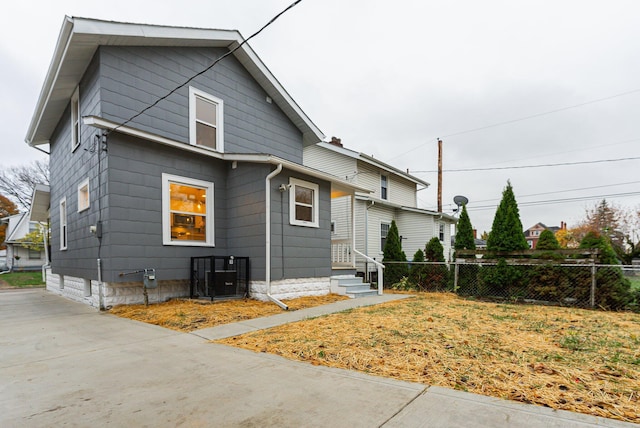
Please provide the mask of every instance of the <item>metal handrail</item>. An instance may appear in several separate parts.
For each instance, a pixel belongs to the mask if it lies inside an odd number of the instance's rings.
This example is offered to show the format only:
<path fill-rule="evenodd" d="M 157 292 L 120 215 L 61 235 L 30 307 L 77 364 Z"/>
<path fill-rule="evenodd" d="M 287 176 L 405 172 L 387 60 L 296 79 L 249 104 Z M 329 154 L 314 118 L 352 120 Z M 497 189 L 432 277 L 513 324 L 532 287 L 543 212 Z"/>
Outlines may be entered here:
<path fill-rule="evenodd" d="M 383 286 L 384 282 L 383 271 L 385 267 L 383 264 L 353 248 L 352 251 L 356 254 L 364 258 L 368 261 L 373 263 L 377 266 L 378 280 L 378 295 L 383 295 Z"/>

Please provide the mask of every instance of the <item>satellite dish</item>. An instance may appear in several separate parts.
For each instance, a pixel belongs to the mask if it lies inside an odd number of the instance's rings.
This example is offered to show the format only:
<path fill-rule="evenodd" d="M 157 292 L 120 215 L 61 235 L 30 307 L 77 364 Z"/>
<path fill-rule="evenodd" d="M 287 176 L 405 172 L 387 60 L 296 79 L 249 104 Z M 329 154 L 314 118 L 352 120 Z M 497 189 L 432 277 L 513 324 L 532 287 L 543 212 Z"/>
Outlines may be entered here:
<path fill-rule="evenodd" d="M 459 207 L 466 205 L 469 201 L 465 196 L 458 195 L 453 198 L 454 203 Z"/>

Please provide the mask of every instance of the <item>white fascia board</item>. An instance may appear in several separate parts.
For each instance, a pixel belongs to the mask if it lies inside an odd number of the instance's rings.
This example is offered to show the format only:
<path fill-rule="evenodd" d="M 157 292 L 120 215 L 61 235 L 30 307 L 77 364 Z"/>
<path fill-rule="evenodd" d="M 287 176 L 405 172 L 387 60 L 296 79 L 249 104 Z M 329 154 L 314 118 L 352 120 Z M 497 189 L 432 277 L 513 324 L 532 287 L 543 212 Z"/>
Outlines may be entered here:
<path fill-rule="evenodd" d="M 227 161 L 231 161 L 257 163 L 267 163 L 275 165 L 281 164 L 288 169 L 330 182 L 334 185 L 338 186 L 342 189 L 347 189 L 351 192 L 357 192 L 370 193 L 368 189 L 358 186 L 327 173 L 268 154 L 244 154 L 220 153 L 167 138 L 152 133 L 127 126 L 119 126 L 119 124 L 112 121 L 95 116 L 86 116 L 82 118 L 85 125 L 116 132 L 132 136 L 186 151 L 210 157 Z"/>

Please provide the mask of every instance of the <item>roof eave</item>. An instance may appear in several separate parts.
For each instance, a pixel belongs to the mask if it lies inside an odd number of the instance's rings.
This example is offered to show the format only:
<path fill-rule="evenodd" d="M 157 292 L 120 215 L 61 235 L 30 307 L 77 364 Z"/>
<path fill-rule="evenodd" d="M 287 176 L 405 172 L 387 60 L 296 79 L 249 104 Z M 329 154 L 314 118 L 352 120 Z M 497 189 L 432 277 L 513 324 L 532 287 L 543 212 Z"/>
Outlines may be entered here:
<path fill-rule="evenodd" d="M 63 23 L 49 68 L 25 138 L 26 143 L 32 146 L 43 144 L 48 141 L 82 76 L 99 46 L 105 45 L 172 46 L 194 46 L 235 48 L 245 41 L 237 30 L 222 30 L 164 26 L 103 21 L 83 18 L 73 18 L 67 16 Z M 317 126 L 311 121 L 246 42 L 233 54 L 237 58 L 302 133 L 304 145 L 314 144 L 322 140 L 324 136 Z"/>

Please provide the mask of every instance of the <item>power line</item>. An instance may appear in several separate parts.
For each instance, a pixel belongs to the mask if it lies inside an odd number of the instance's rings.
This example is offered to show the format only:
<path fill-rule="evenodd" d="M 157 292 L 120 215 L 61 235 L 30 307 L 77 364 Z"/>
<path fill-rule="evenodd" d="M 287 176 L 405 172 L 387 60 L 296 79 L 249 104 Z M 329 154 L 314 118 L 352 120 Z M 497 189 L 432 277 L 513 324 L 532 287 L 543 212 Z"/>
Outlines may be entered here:
<path fill-rule="evenodd" d="M 232 54 L 272 24 L 281 16 L 301 2 L 303 0 L 296 0 L 291 4 L 275 16 L 262 27 L 240 43 L 235 47 L 217 59 L 210 65 L 181 84 L 173 89 L 165 95 L 161 97 L 151 104 L 139 112 L 117 126 L 107 133 L 107 135 L 111 132 L 115 131 L 129 123 L 149 110 L 157 105 L 157 104 L 166 99 L 178 90 L 182 88 L 192 81 L 192 80 L 208 71 L 224 59 Z"/>
<path fill-rule="evenodd" d="M 640 195 L 640 191 L 636 192 L 632 192 L 612 194 L 599 195 L 585 196 L 581 197 L 547 200 L 534 201 L 518 203 L 518 208 L 524 207 L 568 203 L 610 198 L 616 197 L 617 198 L 635 196 Z M 491 205 L 486 205 L 474 207 L 472 206 L 468 206 L 468 211 L 478 211 L 497 208 L 497 204 L 493 204 Z"/>
<path fill-rule="evenodd" d="M 551 164 L 526 165 L 522 166 L 497 167 L 483 168 L 477 168 L 455 169 L 443 170 L 443 172 L 463 172 L 486 171 L 500 170 L 517 169 L 537 168 L 548 167 L 567 166 L 602 163 L 636 160 L 640 159 L 640 157 L 626 157 L 628 158 L 609 159 L 588 161 L 570 162 Z M 438 171 L 436 170 L 426 170 L 424 171 L 411 171 L 410 174 L 427 173 L 433 173 Z"/>
<path fill-rule="evenodd" d="M 581 191 L 586 190 L 590 190 L 602 188 L 622 186 L 627 185 L 636 184 L 640 183 L 640 181 L 633 181 L 631 182 L 618 183 L 603 185 L 577 188 L 555 191 L 531 194 L 523 195 L 517 195 L 518 199 L 537 196 Z M 501 199 L 499 198 L 491 198 L 493 199 L 477 200 L 472 201 L 473 204 L 498 201 Z M 493 205 L 476 206 L 475 209 L 487 207 L 496 207 L 498 204 L 491 204 Z M 531 201 L 519 203 L 519 206 L 529 203 L 540 202 L 538 201 Z M 435 209 L 435 206 L 431 205 L 425 209 Z M 594 197 L 588 196 L 589 199 L 596 198 L 600 198 L 601 196 Z M 474 209 L 472 204 L 469 209 Z M 446 206 L 453 206 L 451 203 Z M 628 194 L 626 193 L 620 193 L 623 194 Z"/>
<path fill-rule="evenodd" d="M 527 120 L 568 110 L 599 102 L 605 101 L 635 93 L 640 92 L 640 88 L 639 88 L 610 96 L 589 101 L 548 111 L 522 117 L 479 127 L 456 132 L 437 137 L 441 139 L 462 135 L 492 128 Z M 421 144 L 390 159 L 393 160 L 405 155 L 424 146 Z M 434 137 L 426 140 L 428 142 L 436 142 L 438 138 Z"/>

